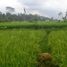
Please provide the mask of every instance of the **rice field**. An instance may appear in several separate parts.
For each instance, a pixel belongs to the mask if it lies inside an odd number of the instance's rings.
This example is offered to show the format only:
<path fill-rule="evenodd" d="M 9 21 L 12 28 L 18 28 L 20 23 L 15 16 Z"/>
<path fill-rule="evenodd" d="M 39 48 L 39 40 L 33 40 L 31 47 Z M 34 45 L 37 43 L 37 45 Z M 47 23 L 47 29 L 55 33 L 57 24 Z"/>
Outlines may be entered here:
<path fill-rule="evenodd" d="M 55 60 L 59 63 L 60 67 L 67 67 L 67 30 L 56 30 L 48 31 L 44 29 L 9 29 L 1 30 L 0 28 L 0 67 L 37 67 L 36 61 L 37 63 L 37 57 L 39 53 L 44 52 L 50 52 L 52 55 L 54 59 L 57 59 Z"/>

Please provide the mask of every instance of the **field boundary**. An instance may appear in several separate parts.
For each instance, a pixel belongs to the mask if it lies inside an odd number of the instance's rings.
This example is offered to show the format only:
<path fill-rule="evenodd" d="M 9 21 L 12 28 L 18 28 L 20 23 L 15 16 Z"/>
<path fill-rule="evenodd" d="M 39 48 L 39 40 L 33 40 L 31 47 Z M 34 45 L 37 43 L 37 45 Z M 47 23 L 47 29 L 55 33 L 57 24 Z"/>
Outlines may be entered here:
<path fill-rule="evenodd" d="M 64 29 L 66 29 L 67 27 L 67 25 L 63 25 L 59 26 L 56 25 L 52 26 L 53 25 L 50 26 L 46 25 L 48 26 L 43 25 L 39 26 L 40 25 L 19 25 L 21 26 L 17 25 L 19 26 L 0 26 L 0 29 L 4 29 L 2 30 L 7 29 L 44 29 L 51 30 L 49 29 L 53 30 Z"/>

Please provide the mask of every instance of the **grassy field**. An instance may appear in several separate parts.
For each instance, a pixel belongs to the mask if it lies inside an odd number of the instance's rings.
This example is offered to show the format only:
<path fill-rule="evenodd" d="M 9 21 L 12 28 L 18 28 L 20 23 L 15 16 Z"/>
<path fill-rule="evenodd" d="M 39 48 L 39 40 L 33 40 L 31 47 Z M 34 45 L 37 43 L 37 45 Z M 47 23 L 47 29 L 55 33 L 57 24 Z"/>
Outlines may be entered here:
<path fill-rule="evenodd" d="M 59 63 L 60 67 L 67 67 L 67 32 L 66 28 L 65 30 L 59 30 L 61 29 L 57 30 L 53 30 L 37 29 L 7 29 L 3 30 L 0 30 L 0 67 L 36 67 L 37 55 L 42 52 L 49 52 L 53 55 L 54 59 L 57 59 L 55 60 Z M 13 23 L 8 24 L 10 23 L 0 23 L 0 26 L 3 26 L 4 24 L 4 27 L 8 25 L 9 27 L 9 25 L 12 26 L 16 24 L 17 26 L 18 24 L 20 25 L 24 25 L 24 23 L 20 23 L 20 24 L 18 22 L 16 23 L 11 22 Z M 58 24 L 56 25 L 60 24 L 58 25 L 63 25 L 66 23 L 62 24 L 64 23 L 56 23 L 53 25 Z M 48 24 L 43 22 L 42 24 L 46 25 Z M 53 23 L 48 23 L 51 24 Z"/>
<path fill-rule="evenodd" d="M 29 22 L 26 21 L 22 22 L 2 22 L 4 23 L 0 22 L 0 29 L 22 29 L 20 28 L 29 29 L 52 29 L 56 28 L 61 29 L 66 29 L 67 25 L 67 23 L 65 22 L 43 22 L 45 21 L 39 22 L 41 21 L 35 22 L 36 21 L 32 22 Z"/>

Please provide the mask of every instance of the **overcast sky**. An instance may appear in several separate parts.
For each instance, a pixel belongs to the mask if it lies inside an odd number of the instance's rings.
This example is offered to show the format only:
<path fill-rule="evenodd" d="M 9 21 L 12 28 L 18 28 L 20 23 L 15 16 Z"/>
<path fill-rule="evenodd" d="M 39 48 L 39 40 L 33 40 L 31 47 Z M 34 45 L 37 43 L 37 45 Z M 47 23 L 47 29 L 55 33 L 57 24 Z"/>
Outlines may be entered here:
<path fill-rule="evenodd" d="M 27 12 L 28 13 L 37 14 L 50 17 L 57 17 L 57 15 L 61 10 L 61 12 L 65 12 L 67 8 L 67 0 L 0 0 L 0 11 L 5 12 L 5 10 L 6 12 L 5 7 L 9 6 L 12 7 L 16 9 L 16 12 L 22 12 L 23 14 L 23 8 L 25 8 Z"/>

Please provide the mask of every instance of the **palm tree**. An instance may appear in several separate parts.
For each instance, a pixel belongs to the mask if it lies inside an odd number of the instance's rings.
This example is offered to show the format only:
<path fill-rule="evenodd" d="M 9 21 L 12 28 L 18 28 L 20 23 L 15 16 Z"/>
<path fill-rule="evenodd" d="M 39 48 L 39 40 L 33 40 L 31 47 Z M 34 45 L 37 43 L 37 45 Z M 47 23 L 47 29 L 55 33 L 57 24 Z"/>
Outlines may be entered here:
<path fill-rule="evenodd" d="M 58 15 L 59 16 L 58 19 L 61 20 L 62 20 L 63 16 L 63 13 L 61 12 L 59 12 Z"/>

